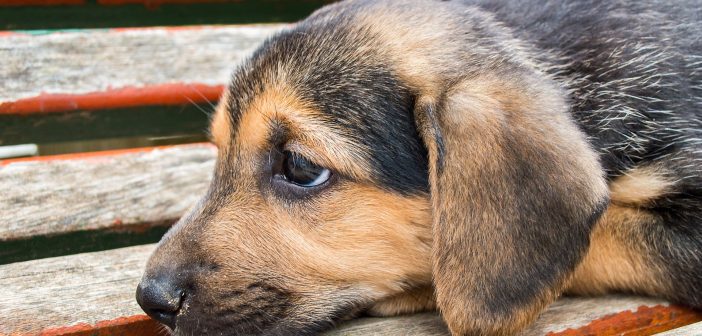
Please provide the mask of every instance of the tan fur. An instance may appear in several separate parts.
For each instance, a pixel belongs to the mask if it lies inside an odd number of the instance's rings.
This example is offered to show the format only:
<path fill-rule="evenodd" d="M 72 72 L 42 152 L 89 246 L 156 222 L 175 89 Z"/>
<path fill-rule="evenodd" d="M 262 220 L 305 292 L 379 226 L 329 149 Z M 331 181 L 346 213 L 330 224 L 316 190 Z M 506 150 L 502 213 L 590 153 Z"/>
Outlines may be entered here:
<path fill-rule="evenodd" d="M 471 228 L 471 235 L 476 237 L 473 243 L 488 243 L 486 247 L 468 246 L 462 247 L 461 243 L 448 241 L 437 241 L 434 248 L 442 253 L 455 249 L 492 249 L 496 243 L 500 246 L 499 252 L 474 253 L 470 262 L 483 272 L 496 264 L 507 263 L 523 244 L 502 238 L 495 234 L 495 228 L 504 225 L 502 213 L 506 210 L 489 201 L 490 197 L 482 190 L 500 190 L 482 185 L 483 181 L 499 178 L 500 172 L 511 160 L 502 144 L 506 125 L 520 134 L 516 137 L 529 144 L 533 162 L 540 162 L 542 154 L 552 155 L 562 161 L 564 165 L 578 167 L 578 169 L 564 171 L 558 183 L 566 183 L 575 188 L 594 189 L 594 193 L 586 192 L 587 197 L 596 200 L 606 196 L 607 190 L 595 155 L 569 120 L 558 112 L 565 107 L 562 102 L 552 99 L 558 95 L 545 94 L 535 90 L 551 90 L 532 82 L 535 91 L 531 92 L 510 88 L 511 84 L 488 78 L 477 79 L 454 86 L 454 90 L 448 93 L 447 106 L 442 115 L 438 116 L 447 150 L 447 165 L 460 167 L 460 173 L 446 166 L 444 177 L 438 176 L 436 166 L 432 168 L 431 177 L 433 185 L 460 186 L 467 195 L 447 193 L 440 198 L 435 197 L 433 206 L 447 217 L 446 221 L 451 221 L 454 216 L 463 216 L 462 209 L 480 209 L 475 227 Z M 484 320 L 484 309 L 479 305 L 471 305 L 471 299 L 459 299 L 464 294 L 453 291 L 454 285 L 466 288 L 483 288 L 488 284 L 475 281 L 470 269 L 454 265 L 435 276 L 439 307 L 452 332 L 457 335 L 468 334 L 511 334 L 533 321 L 541 310 L 558 296 L 565 284 L 568 273 L 529 305 L 499 317 L 493 316 Z M 429 144 L 431 162 L 435 161 L 435 144 Z M 562 153 L 578 153 L 564 158 Z M 464 138 L 465 133 L 472 135 L 469 141 Z M 579 174 L 586 174 L 587 178 L 575 175 L 575 171 Z M 475 189 L 466 189 L 467 185 L 475 185 Z M 582 202 L 579 198 L 572 202 Z"/>
<path fill-rule="evenodd" d="M 310 48 L 311 64 L 295 63 L 295 69 L 285 69 L 290 64 L 273 58 L 249 65 L 262 84 L 243 100 L 237 126 L 233 126 L 224 102 L 217 108 L 210 131 L 220 149 L 216 179 L 207 198 L 162 241 L 148 268 L 168 267 L 174 258 L 186 260 L 188 247 L 202 254 L 190 253 L 219 266 L 216 275 L 197 278 L 200 293 L 212 296 L 207 309 L 251 306 L 260 311 L 285 312 L 275 323 L 289 319 L 295 323 L 328 321 L 330 309 L 340 307 L 350 312 L 367 307 L 373 315 L 389 315 L 438 308 L 453 335 L 509 335 L 522 329 L 563 292 L 597 294 L 617 289 L 655 294 L 665 290 L 659 271 L 646 263 L 647 248 L 638 239 L 641 225 L 652 219 L 643 207 L 671 190 L 672 183 L 663 172 L 652 167 L 637 168 L 607 186 L 598 156 L 568 113 L 567 93 L 539 68 L 525 46 L 513 39 L 510 31 L 494 21 L 490 15 L 477 10 L 469 16 L 450 15 L 451 7 L 415 3 L 410 13 L 404 5 L 371 2 L 344 19 L 339 36 L 356 39 L 350 51 L 335 45 L 325 34 L 307 43 L 331 46 L 339 61 L 354 61 L 341 70 L 332 68 L 333 75 L 356 78 L 355 67 L 387 67 L 388 86 L 411 96 L 419 135 L 428 152 L 430 195 L 419 189 L 406 194 L 390 190 L 374 179 L 370 153 L 346 128 L 333 126 L 333 119 L 299 93 L 317 89 L 318 82 L 298 91 L 292 78 L 296 75 L 315 77 L 296 68 L 326 63 L 325 48 Z M 282 197 L 273 190 L 263 162 L 281 149 L 296 152 L 335 173 L 334 185 L 307 197 Z M 246 288 L 262 281 L 283 292 L 292 305 L 279 308 L 250 302 L 247 296 L 218 300 L 233 290 L 257 292 Z M 446 41 L 463 41 L 471 33 L 479 34 L 476 48 Z M 587 236 L 610 196 L 611 205 L 595 226 L 589 247 Z M 285 139 L 272 145 L 271 135 L 284 129 Z M 343 91 L 345 77 L 325 88 Z M 267 52 L 295 51 L 274 45 Z M 331 108 L 345 111 L 342 98 Z M 332 12 L 347 3 L 326 7 Z M 358 112 L 352 122 L 367 116 Z M 348 92 L 353 97 L 370 93 Z"/>
<path fill-rule="evenodd" d="M 616 179 L 610 186 L 612 203 L 630 206 L 638 206 L 645 205 L 651 201 L 664 195 L 672 190 L 674 183 L 661 169 L 655 166 L 647 166 L 645 167 L 635 168 L 629 171 L 624 175 Z"/>
<path fill-rule="evenodd" d="M 591 247 L 586 257 L 576 270 L 566 292 L 581 295 L 598 295 L 613 291 L 632 291 L 637 293 L 654 295 L 668 290 L 666 284 L 660 282 L 661 276 L 661 270 L 651 263 L 644 246 L 635 238 L 639 235 L 632 231 L 643 230 L 642 225 L 651 221 L 650 215 L 646 210 L 634 208 L 611 205 L 598 223 L 592 235 Z"/>
<path fill-rule="evenodd" d="M 589 178 L 565 175 L 560 183 L 567 183 L 571 180 L 588 181 L 589 185 L 573 184 L 577 188 L 592 188 L 596 191 L 590 196 L 593 201 L 607 196 L 607 190 L 596 155 L 562 111 L 566 110 L 562 95 L 539 83 L 521 83 L 514 88 L 515 82 L 503 82 L 498 76 L 480 77 L 454 85 L 449 92 L 442 92 L 445 84 L 436 69 L 462 67 L 451 55 L 461 54 L 456 44 L 446 45 L 445 40 L 451 40 L 451 22 L 446 22 L 447 30 L 436 29 L 436 25 L 422 25 L 420 20 L 435 20 L 430 16 L 441 17 L 440 11 L 417 18 L 412 21 L 402 20 L 400 15 L 385 15 L 381 11 L 362 17 L 360 25 L 373 29 L 383 40 L 387 55 L 394 60 L 393 65 L 404 82 L 423 94 L 423 104 L 437 104 L 445 95 L 448 107 L 442 113 L 437 105 L 437 116 L 447 147 L 456 150 L 445 159 L 462 168 L 464 175 L 446 175 L 444 184 L 465 187 L 465 180 L 479 181 L 485 177 L 469 175 L 485 165 L 495 168 L 509 163 L 510 158 L 501 156 L 504 150 L 501 146 L 501 128 L 506 126 L 530 130 L 523 136 L 546 152 L 557 153 L 568 153 L 569 164 L 579 167 Z M 482 288 L 480 283 L 470 283 L 471 279 L 466 273 L 472 271 L 459 267 L 440 275 L 445 280 L 438 284 L 440 309 L 453 334 L 511 334 L 533 321 L 541 310 L 558 296 L 566 284 L 567 274 L 553 287 L 540 298 L 535 299 L 531 306 L 512 312 L 502 320 L 486 319 L 481 307 L 474 306 L 451 293 L 442 298 L 442 292 L 459 283 L 468 283 L 467 288 Z M 501 209 L 490 209 L 477 198 L 472 198 L 472 204 L 465 204 L 465 196 L 442 198 L 443 205 L 434 197 L 434 209 L 443 208 L 450 212 L 459 213 L 467 207 L 485 208 L 481 220 L 486 222 L 499 221 Z M 495 254 L 481 254 L 485 257 L 510 259 L 511 246 L 520 246 L 518 242 L 500 241 L 501 251 Z M 417 119 L 422 127 L 423 138 L 430 139 L 434 136 L 434 129 L 427 125 L 426 116 L 418 115 Z M 530 63 L 528 55 L 522 54 L 522 47 L 513 41 L 514 57 L 526 64 Z M 429 140 L 427 144 L 431 162 L 437 160 L 437 145 Z M 475 232 L 486 241 L 494 241 L 490 227 L 485 227 L 486 232 Z M 438 182 L 437 168 L 430 164 L 430 179 L 434 185 Z M 481 259 L 479 254 L 474 260 L 475 264 L 490 265 L 496 260 Z M 423 26 L 433 28 L 422 31 Z M 554 137 L 565 141 L 553 141 Z M 471 134 L 469 141 L 465 134 Z M 474 146 L 466 146 L 471 141 Z M 477 249 L 471 246 L 465 249 Z M 561 159 L 561 154 L 554 154 Z M 412 32 L 405 35 L 401 32 Z"/>
<path fill-rule="evenodd" d="M 352 297 L 359 307 L 400 295 L 405 289 L 430 285 L 431 214 L 428 195 L 404 196 L 378 188 L 374 181 L 367 181 L 365 157 L 358 147 L 347 145 L 348 139 L 320 124 L 316 110 L 296 98 L 293 91 L 278 85 L 267 89 L 244 110 L 230 148 L 219 152 L 219 165 L 227 162 L 237 167 L 234 192 L 225 198 L 209 201 L 221 204 L 205 223 L 194 220 L 203 215 L 205 204 L 201 204 L 173 230 L 149 261 L 149 269 L 155 270 L 170 266 L 173 255 L 182 255 L 179 259 L 188 259 L 182 253 L 189 249 L 181 244 L 195 240 L 213 264 L 222 265 L 216 277 L 203 277 L 197 279 L 199 290 L 213 297 L 225 295 L 233 290 L 242 290 L 242 297 L 214 303 L 214 307 L 248 304 L 251 308 L 279 312 L 279 308 L 245 302 L 252 293 L 246 287 L 263 279 L 268 283 L 284 290 L 295 305 L 289 313 L 293 316 L 305 316 L 311 320 L 324 318 L 325 311 L 309 311 L 310 305 L 328 305 L 336 301 L 341 305 Z M 271 150 L 267 140 L 276 125 L 283 125 L 291 131 L 285 148 L 296 151 L 339 172 L 359 179 L 338 181 L 335 187 L 302 204 L 290 204 L 268 193 L 260 193 L 254 184 L 260 173 L 257 162 Z M 221 117 L 226 111 L 221 106 L 211 125 L 215 141 L 221 146 L 227 139 L 220 131 L 228 129 L 230 119 Z M 193 308 L 186 304 L 181 309 L 186 313 Z"/>
<path fill-rule="evenodd" d="M 649 254 L 650 247 L 646 246 L 640 236 L 656 219 L 645 207 L 655 200 L 664 196 L 672 190 L 674 184 L 659 166 L 645 166 L 631 169 L 625 174 L 610 183 L 611 204 L 605 214 L 600 218 L 592 235 L 591 247 L 586 257 L 576 271 L 567 291 L 569 293 L 590 295 L 601 294 L 611 291 L 631 291 L 644 294 L 654 295 L 666 292 L 669 286 L 664 281 L 663 271 L 651 262 Z"/>
<path fill-rule="evenodd" d="M 225 277 L 240 281 L 251 274 L 239 274 L 244 269 L 266 273 L 268 269 L 290 280 L 285 286 L 289 291 L 310 296 L 320 295 L 326 292 L 315 293 L 318 288 L 330 290 L 340 285 L 351 285 L 369 300 L 376 300 L 403 292 L 405 284 L 426 284 L 430 282 L 429 249 L 432 240 L 426 235 L 429 231 L 428 202 L 427 198 L 407 198 L 379 190 L 375 187 L 358 185 L 347 185 L 323 197 L 318 202 L 326 205 L 317 207 L 319 213 L 307 213 L 301 208 L 287 208 L 282 204 L 261 200 L 255 195 L 235 195 L 230 203 L 219 212 L 210 229 L 203 239 L 203 243 L 219 262 L 228 265 Z M 379 239 L 366 239 L 369 235 Z M 265 253 L 257 249 L 266 247 Z M 255 216 L 256 222 L 248 222 Z"/>
<path fill-rule="evenodd" d="M 445 80 L 436 69 L 456 69 L 462 67 L 454 55 L 462 55 L 456 44 L 445 44 L 453 35 L 450 21 L 443 21 L 446 30 L 436 29 L 436 25 L 422 24 L 422 20 L 432 21 L 444 16 L 439 10 L 406 21 L 401 15 L 385 15 L 382 9 L 361 16 L 359 25 L 372 29 L 383 40 L 384 52 L 392 59 L 394 68 L 404 82 L 422 94 L 418 105 L 439 104 L 442 97 L 446 97 L 446 109 L 439 112 L 440 106 L 435 105 L 439 125 L 430 125 L 425 115 L 416 116 L 425 140 L 434 138 L 437 127 L 441 129 L 448 148 L 453 148 L 446 159 L 450 164 L 461 168 L 463 175 L 446 175 L 444 183 L 465 188 L 466 180 L 479 181 L 486 177 L 470 175 L 484 165 L 498 169 L 499 165 L 509 165 L 510 158 L 501 155 L 501 127 L 525 128 L 525 140 L 537 144 L 546 152 L 567 153 L 568 163 L 580 168 L 589 177 L 566 176 L 558 183 L 571 183 L 570 180 L 587 181 L 590 185 L 574 184 L 575 188 L 591 188 L 596 191 L 588 197 L 595 200 L 606 197 L 607 191 L 596 155 L 562 111 L 567 110 L 560 94 L 540 83 L 516 83 L 499 80 L 500 76 L 480 77 L 453 85 L 449 92 L 445 92 Z M 511 334 L 533 321 L 541 310 L 558 296 L 566 283 L 567 274 L 553 287 L 530 305 L 497 320 L 495 316 L 486 319 L 481 307 L 473 306 L 449 288 L 461 283 L 467 288 L 481 288 L 482 284 L 472 282 L 467 269 L 456 267 L 440 274 L 439 293 L 439 307 L 453 334 Z M 434 196 L 433 208 L 459 214 L 466 208 L 485 208 L 480 221 L 499 221 L 501 209 L 491 209 L 474 195 L 460 197 L 456 195 L 440 199 Z M 500 241 L 501 253 L 479 254 L 473 258 L 476 265 L 489 265 L 495 262 L 492 258 L 510 259 L 511 246 L 521 246 L 518 242 Z M 513 43 L 514 57 L 525 64 L 531 64 L 519 43 L 505 38 L 506 43 Z M 437 144 L 427 140 L 430 162 L 436 162 L 438 153 Z M 486 241 L 495 241 L 489 226 L 484 228 L 485 232 L 475 232 Z M 430 179 L 435 186 L 440 178 L 434 165 L 430 164 Z M 440 241 L 435 249 L 460 248 L 443 246 Z M 464 204 L 466 197 L 472 200 L 471 204 Z M 464 249 L 478 249 L 467 245 Z M 503 36 L 508 36 L 509 32 L 502 32 Z M 565 141 L 553 141 L 554 137 Z M 553 154 L 561 159 L 561 154 Z M 452 292 L 445 296 L 442 292 Z"/>
<path fill-rule="evenodd" d="M 222 96 L 214 112 L 210 125 L 210 133 L 212 142 L 219 148 L 226 148 L 229 144 L 231 131 L 230 128 L 229 114 L 227 107 L 228 94 L 226 90 Z"/>
<path fill-rule="evenodd" d="M 315 302 L 323 303 L 336 298 L 343 302 L 340 292 L 369 303 L 400 295 L 408 287 L 427 286 L 431 283 L 430 251 L 431 243 L 431 214 L 428 195 L 404 196 L 378 188 L 372 181 L 363 182 L 364 157 L 355 146 L 339 145 L 349 141 L 320 124 L 315 110 L 296 99 L 294 93 L 278 86 L 266 90 L 245 109 L 231 149 L 238 151 L 232 157 L 220 150 L 220 162 L 233 161 L 238 170 L 232 195 L 217 201 L 223 204 L 207 222 L 205 229 L 199 229 L 191 222 L 173 232 L 172 238 L 181 241 L 197 240 L 215 264 L 223 265 L 217 277 L 198 279 L 199 285 L 214 296 L 262 279 L 288 279 L 283 282 L 268 280 L 292 294 L 301 309 Z M 358 181 L 340 181 L 338 185 L 302 205 L 290 204 L 268 194 L 261 194 L 253 184 L 260 172 L 254 162 L 270 150 L 267 139 L 276 124 L 283 124 L 292 131 L 285 147 L 300 152 L 340 172 L 362 176 Z M 152 257 L 149 268 L 156 269 L 183 247 L 166 241 Z M 194 218 L 202 215 L 199 207 L 190 216 Z M 316 316 L 309 311 L 299 311 L 312 319 Z M 227 125 L 217 124 L 212 129 L 227 129 Z M 216 117 L 214 123 L 230 120 Z"/>
<path fill-rule="evenodd" d="M 376 303 L 368 309 L 368 314 L 375 316 L 389 316 L 414 313 L 423 311 L 436 310 L 435 292 L 431 286 L 424 286 L 419 288 L 405 291 L 401 293 L 380 301 Z"/>
<path fill-rule="evenodd" d="M 440 94 L 446 88 L 445 77 L 441 70 L 451 69 L 453 71 L 463 68 L 462 64 L 465 60 L 456 55 L 463 55 L 462 45 L 454 43 L 445 43 L 457 38 L 456 34 L 465 22 L 454 22 L 455 16 L 447 12 L 447 8 L 441 8 L 428 3 L 422 15 L 411 14 L 411 20 L 401 13 L 401 9 L 379 3 L 377 8 L 359 13 L 356 23 L 359 29 L 370 30 L 378 37 L 383 48 L 382 52 L 392 60 L 392 66 L 404 83 L 414 88 L 424 96 L 434 96 Z M 522 63 L 534 65 L 521 42 L 513 38 L 508 30 L 495 23 L 494 28 L 515 59 Z M 491 22 L 495 20 L 483 12 L 480 19 Z M 435 23 L 442 22 L 441 26 Z"/>
<path fill-rule="evenodd" d="M 284 83 L 277 83 L 266 89 L 254 99 L 242 114 L 242 118 L 237 131 L 237 141 L 244 151 L 261 152 L 265 147 L 273 125 L 277 122 L 287 127 L 293 133 L 291 138 L 286 144 L 286 149 L 295 151 L 321 165 L 359 179 L 368 179 L 367 150 L 345 138 L 320 121 L 320 114 L 314 107 L 299 99 L 293 88 L 289 87 Z"/>
<path fill-rule="evenodd" d="M 411 274 L 418 284 L 429 282 L 428 259 L 427 255 L 431 240 L 426 234 L 429 224 L 427 213 L 428 204 L 426 198 L 407 198 L 379 190 L 374 187 L 349 185 L 327 195 L 319 203 L 331 203 L 318 214 L 300 213 L 303 209 L 285 209 L 279 204 L 266 204 L 249 199 L 238 201 L 221 210 L 212 231 L 213 235 L 205 239 L 217 253 L 218 258 L 233 258 L 247 260 L 244 255 L 229 253 L 232 243 L 227 239 L 223 239 L 232 229 L 242 247 L 256 248 L 255 244 L 247 243 L 265 237 L 270 245 L 282 249 L 290 249 L 279 255 L 273 253 L 270 262 L 283 263 L 287 267 L 275 270 L 294 273 L 296 278 L 303 278 L 311 275 L 335 282 L 339 281 L 355 283 L 360 281 L 379 288 L 387 287 L 388 277 L 392 278 L 399 274 Z M 230 224 L 247 220 L 246 216 L 265 209 L 262 219 L 254 226 L 237 225 L 234 229 Z M 359 239 L 370 235 L 383 238 L 376 241 L 366 241 Z M 412 256 L 404 260 L 396 260 L 395 255 Z M 304 222 L 294 219 L 304 217 Z M 249 250 L 252 255 L 258 251 Z M 260 263 L 260 255 L 255 262 Z"/>

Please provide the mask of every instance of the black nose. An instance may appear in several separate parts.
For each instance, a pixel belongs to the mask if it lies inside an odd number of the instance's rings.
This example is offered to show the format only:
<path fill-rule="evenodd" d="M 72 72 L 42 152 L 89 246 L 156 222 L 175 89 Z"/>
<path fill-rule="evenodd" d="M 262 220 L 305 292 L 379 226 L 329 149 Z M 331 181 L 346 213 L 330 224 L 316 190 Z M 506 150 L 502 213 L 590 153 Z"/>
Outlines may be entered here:
<path fill-rule="evenodd" d="M 185 295 L 185 291 L 170 277 L 158 277 L 156 278 L 146 278 L 141 281 L 137 288 L 136 297 L 137 301 L 145 313 L 156 320 L 164 324 L 172 329 L 175 329 L 177 315 L 181 307 L 182 301 Z"/>

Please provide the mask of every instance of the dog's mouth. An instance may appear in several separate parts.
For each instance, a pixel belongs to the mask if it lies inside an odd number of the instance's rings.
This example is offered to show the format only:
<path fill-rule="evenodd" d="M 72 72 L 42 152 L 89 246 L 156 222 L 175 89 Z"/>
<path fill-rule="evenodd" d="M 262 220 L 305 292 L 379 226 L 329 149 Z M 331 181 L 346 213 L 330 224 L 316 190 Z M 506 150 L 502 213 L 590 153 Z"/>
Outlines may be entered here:
<path fill-rule="evenodd" d="M 248 302 L 224 308 L 213 308 L 211 303 L 197 303 L 197 308 L 194 301 L 183 302 L 183 308 L 178 314 L 174 329 L 169 329 L 171 335 L 177 336 L 194 335 L 230 335 L 234 336 L 243 335 L 273 336 L 282 335 L 315 335 L 331 329 L 340 323 L 354 318 L 362 314 L 368 307 L 368 303 L 346 302 L 330 308 L 316 307 L 307 307 L 308 313 L 302 311 L 301 307 L 306 305 L 288 306 L 288 302 L 272 302 L 257 309 L 249 310 L 256 300 L 252 300 Z M 275 307 L 288 307 L 284 309 L 270 309 Z"/>

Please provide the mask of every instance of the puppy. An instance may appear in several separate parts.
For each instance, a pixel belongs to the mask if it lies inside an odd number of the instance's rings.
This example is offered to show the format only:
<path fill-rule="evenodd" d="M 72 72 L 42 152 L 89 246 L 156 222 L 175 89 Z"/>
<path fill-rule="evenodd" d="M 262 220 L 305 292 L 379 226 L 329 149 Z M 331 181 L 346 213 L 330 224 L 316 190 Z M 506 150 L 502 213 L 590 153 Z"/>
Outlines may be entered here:
<path fill-rule="evenodd" d="M 702 10 L 697 1 L 658 2 L 654 1 L 396 1 L 356 0 L 323 7 L 303 21 L 267 40 L 236 72 L 213 117 L 210 131 L 219 150 L 213 180 L 202 200 L 165 235 L 149 261 L 136 297 L 143 310 L 178 334 L 257 335 L 312 335 L 362 311 L 388 315 L 438 308 L 453 335 L 506 335 L 520 331 L 562 293 L 593 295 L 619 291 L 656 296 L 693 307 L 702 307 L 702 120 Z"/>

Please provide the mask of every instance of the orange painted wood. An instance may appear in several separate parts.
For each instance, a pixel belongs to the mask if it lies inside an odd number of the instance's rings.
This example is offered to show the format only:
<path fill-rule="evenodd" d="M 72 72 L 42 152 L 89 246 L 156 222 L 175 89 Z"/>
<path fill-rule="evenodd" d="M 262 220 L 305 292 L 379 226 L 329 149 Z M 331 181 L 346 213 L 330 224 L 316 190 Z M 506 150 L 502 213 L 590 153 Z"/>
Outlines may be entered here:
<path fill-rule="evenodd" d="M 691 324 L 702 320 L 702 312 L 692 310 L 688 308 L 677 306 L 659 306 L 652 307 L 642 306 L 635 311 L 626 311 L 609 315 L 593 321 L 582 327 L 575 329 L 568 329 L 561 332 L 554 332 L 547 334 L 551 336 L 621 335 L 630 336 L 641 336 L 650 335 Z"/>
<path fill-rule="evenodd" d="M 128 87 L 100 92 L 96 92 L 81 94 L 42 94 L 36 97 L 21 99 L 16 101 L 0 103 L 0 114 L 24 114 L 62 112 L 76 110 L 95 110 L 154 105 L 184 105 L 193 103 L 216 102 L 224 89 L 224 85 L 210 85 L 194 83 L 174 83 L 168 84 L 153 85 L 142 87 Z"/>
<path fill-rule="evenodd" d="M 157 322 L 145 315 L 136 315 L 134 316 L 117 318 L 113 320 L 103 321 L 97 323 L 93 325 L 85 323 L 75 325 L 67 327 L 51 328 L 41 331 L 38 335 L 45 336 L 122 336 L 141 335 L 145 336 L 154 335 L 164 335 L 163 327 Z"/>

